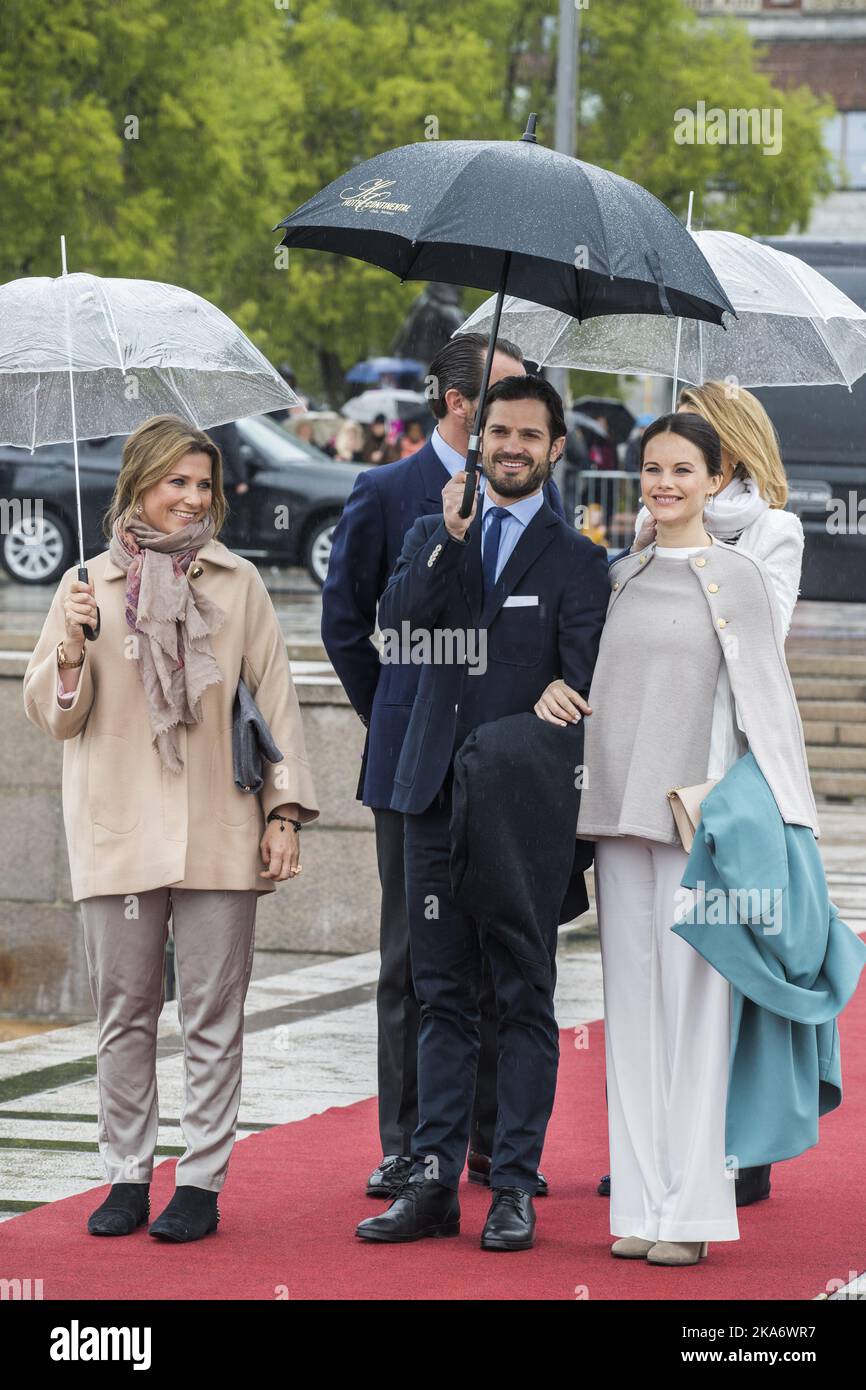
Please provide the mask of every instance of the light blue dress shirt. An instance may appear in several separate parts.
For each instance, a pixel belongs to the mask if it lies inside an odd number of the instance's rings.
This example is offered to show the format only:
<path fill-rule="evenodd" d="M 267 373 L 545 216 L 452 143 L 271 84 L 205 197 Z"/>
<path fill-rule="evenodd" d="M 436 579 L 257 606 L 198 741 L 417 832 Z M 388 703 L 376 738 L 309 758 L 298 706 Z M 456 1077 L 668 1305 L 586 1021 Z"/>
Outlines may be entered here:
<path fill-rule="evenodd" d="M 429 441 L 441 462 L 451 477 L 465 468 L 466 458 L 444 440 L 437 427 L 433 430 Z"/>
<path fill-rule="evenodd" d="M 526 527 L 544 503 L 543 490 L 532 495 L 515 501 L 506 508 L 508 515 L 502 522 L 495 576 L 497 582 L 504 567 L 514 550 Z M 489 514 L 491 509 L 498 504 L 494 503 L 486 491 L 483 496 L 482 517 L 482 553 L 487 540 L 487 534 L 491 524 Z"/>

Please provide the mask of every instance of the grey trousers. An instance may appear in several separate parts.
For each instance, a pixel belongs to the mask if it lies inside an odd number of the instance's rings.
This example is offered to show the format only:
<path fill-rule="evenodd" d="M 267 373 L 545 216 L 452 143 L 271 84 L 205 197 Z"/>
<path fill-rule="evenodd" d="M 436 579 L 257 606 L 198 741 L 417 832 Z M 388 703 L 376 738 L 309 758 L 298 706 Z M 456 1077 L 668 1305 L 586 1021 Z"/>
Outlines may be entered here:
<path fill-rule="evenodd" d="M 150 1182 L 159 1121 L 156 1070 L 157 1023 L 164 1003 L 164 954 L 170 915 L 174 940 L 179 1019 L 183 1033 L 185 1094 L 179 1120 L 187 1150 L 177 1163 L 175 1183 L 221 1191 L 234 1141 L 241 1089 L 244 1003 L 252 971 L 257 894 L 251 890 L 195 890 L 164 887 L 137 894 L 93 896 L 80 901 L 92 997 L 97 1014 L 98 1141 L 108 1182 Z"/>

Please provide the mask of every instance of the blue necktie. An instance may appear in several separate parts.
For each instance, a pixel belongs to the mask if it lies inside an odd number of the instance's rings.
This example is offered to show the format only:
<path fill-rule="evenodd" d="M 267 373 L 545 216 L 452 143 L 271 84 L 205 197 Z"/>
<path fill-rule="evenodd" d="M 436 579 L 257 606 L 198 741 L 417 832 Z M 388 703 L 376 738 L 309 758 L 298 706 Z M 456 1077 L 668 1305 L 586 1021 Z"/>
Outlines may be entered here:
<path fill-rule="evenodd" d="M 485 598 L 495 584 L 502 523 L 510 514 L 507 508 L 495 506 L 489 509 L 490 520 L 487 525 L 483 541 L 482 564 L 483 589 Z"/>

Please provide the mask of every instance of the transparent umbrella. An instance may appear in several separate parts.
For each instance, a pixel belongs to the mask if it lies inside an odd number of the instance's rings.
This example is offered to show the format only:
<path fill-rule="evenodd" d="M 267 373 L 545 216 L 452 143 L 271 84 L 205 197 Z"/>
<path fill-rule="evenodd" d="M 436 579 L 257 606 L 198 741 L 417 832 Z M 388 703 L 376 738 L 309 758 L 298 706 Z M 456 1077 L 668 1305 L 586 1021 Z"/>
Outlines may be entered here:
<path fill-rule="evenodd" d="M 426 398 L 422 393 L 406 389 L 392 388 L 380 388 L 366 391 L 355 397 L 349 399 L 341 408 L 341 414 L 346 417 L 364 423 L 371 423 L 378 414 L 385 414 L 389 420 L 404 418 L 407 413 L 416 413 L 427 406 Z"/>
<path fill-rule="evenodd" d="M 63 273 L 59 278 L 31 277 L 0 285 L 0 443 L 29 448 L 72 441 L 74 458 L 79 550 L 79 578 L 85 580 L 77 440 L 128 433 L 155 415 L 174 412 L 202 429 L 253 414 L 300 404 L 299 398 L 236 325 L 216 307 L 194 293 L 170 284 L 132 279 L 105 279 L 85 273 L 66 274 L 65 244 L 61 238 Z"/>
<path fill-rule="evenodd" d="M 677 381 L 733 380 L 741 386 L 852 384 L 866 371 L 866 312 L 817 271 L 798 258 L 734 233 L 710 230 L 690 232 L 737 311 L 737 319 L 725 312 L 723 326 L 692 319 L 642 315 L 610 315 L 580 322 L 569 315 L 523 299 L 505 297 L 499 331 L 519 344 L 526 356 L 544 365 L 612 373 L 673 376 L 675 397 Z M 481 331 L 492 321 L 497 301 L 491 296 L 460 326 L 459 333 Z"/>

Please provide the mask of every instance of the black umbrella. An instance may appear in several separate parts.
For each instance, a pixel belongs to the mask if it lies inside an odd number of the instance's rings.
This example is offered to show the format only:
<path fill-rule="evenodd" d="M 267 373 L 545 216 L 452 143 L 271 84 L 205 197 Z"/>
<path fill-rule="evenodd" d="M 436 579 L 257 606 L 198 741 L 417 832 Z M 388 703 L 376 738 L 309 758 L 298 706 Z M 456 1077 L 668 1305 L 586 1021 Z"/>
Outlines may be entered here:
<path fill-rule="evenodd" d="M 569 313 L 580 320 L 604 314 L 663 314 L 721 324 L 723 311 L 735 311 L 692 236 L 666 206 L 641 186 L 611 172 L 536 144 L 536 116 L 530 115 L 525 135 L 514 141 L 427 141 L 395 148 L 360 164 L 328 185 L 277 225 L 285 230 L 281 245 L 333 251 L 384 267 L 402 278 L 446 282 L 499 291 L 466 468 L 467 482 L 461 514 L 469 515 L 475 488 L 480 424 L 505 292 Z"/>
<path fill-rule="evenodd" d="M 606 420 L 608 435 L 614 444 L 625 442 L 635 425 L 635 416 L 622 401 L 612 398 L 585 396 L 574 402 L 576 410 L 595 419 L 602 417 Z"/>

